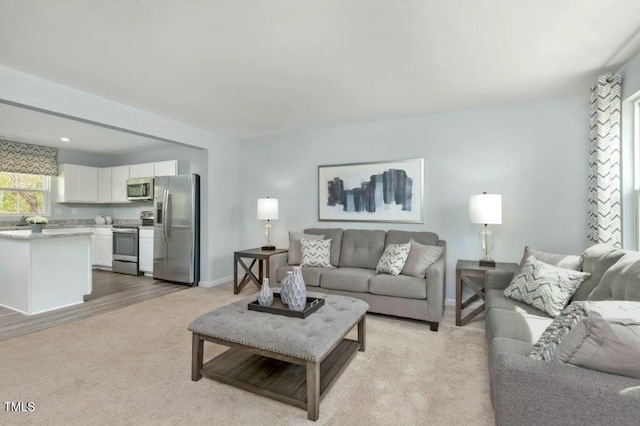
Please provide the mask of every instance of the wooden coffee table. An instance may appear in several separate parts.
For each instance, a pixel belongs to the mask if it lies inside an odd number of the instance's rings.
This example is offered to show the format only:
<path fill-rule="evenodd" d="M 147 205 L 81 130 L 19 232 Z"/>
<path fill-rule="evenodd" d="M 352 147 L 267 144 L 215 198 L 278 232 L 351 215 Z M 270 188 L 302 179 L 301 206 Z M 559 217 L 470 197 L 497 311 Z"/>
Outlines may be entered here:
<path fill-rule="evenodd" d="M 247 299 L 217 309 L 199 317 L 188 326 L 192 334 L 192 380 L 197 381 L 205 377 L 308 410 L 308 419 L 316 421 L 319 417 L 319 405 L 321 400 L 356 353 L 365 350 L 366 316 L 368 305 L 363 301 L 348 297 L 310 293 L 310 297 L 325 297 L 325 306 L 305 319 L 287 317 L 248 310 L 246 305 L 256 298 Z M 204 341 L 229 346 L 228 350 L 203 364 L 203 353 Z M 358 340 L 345 339 L 346 334 L 357 324 Z M 300 335 L 308 337 L 301 340 Z"/>

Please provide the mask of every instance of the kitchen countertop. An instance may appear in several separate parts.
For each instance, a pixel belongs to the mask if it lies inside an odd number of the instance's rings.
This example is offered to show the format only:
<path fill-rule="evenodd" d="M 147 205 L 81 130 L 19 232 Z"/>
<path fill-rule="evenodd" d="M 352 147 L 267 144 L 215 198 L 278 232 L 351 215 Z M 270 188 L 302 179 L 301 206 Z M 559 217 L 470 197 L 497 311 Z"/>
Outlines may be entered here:
<path fill-rule="evenodd" d="M 38 239 L 65 238 L 83 236 L 91 236 L 93 232 L 73 229 L 44 229 L 42 233 L 33 233 L 29 230 L 25 229 L 17 230 L 0 231 L 0 238 L 7 239 L 31 240 Z"/>

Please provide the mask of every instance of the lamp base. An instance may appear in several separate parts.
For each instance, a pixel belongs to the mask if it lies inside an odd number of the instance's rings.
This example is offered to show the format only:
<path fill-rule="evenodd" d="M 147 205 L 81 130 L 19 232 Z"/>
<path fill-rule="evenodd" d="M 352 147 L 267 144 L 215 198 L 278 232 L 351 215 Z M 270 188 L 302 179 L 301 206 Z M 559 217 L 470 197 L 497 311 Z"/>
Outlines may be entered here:
<path fill-rule="evenodd" d="M 488 267 L 494 267 L 496 266 L 496 262 L 492 260 L 481 260 L 483 259 L 479 260 L 479 266 Z"/>
<path fill-rule="evenodd" d="M 276 247 L 274 246 L 262 246 L 261 249 L 267 251 L 272 251 L 276 250 Z"/>

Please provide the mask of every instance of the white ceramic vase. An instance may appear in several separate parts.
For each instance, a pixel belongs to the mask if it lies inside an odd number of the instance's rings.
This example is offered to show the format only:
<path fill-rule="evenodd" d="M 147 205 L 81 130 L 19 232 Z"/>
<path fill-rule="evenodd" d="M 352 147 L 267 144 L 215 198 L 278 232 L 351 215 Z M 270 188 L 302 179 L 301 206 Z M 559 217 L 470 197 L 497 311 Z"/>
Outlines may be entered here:
<path fill-rule="evenodd" d="M 289 271 L 282 281 L 281 284 L 280 292 L 280 296 L 282 301 L 285 305 L 288 305 L 290 288 L 292 279 L 293 279 L 293 272 Z"/>
<path fill-rule="evenodd" d="M 258 301 L 259 305 L 264 306 L 272 306 L 274 297 L 273 292 L 269 285 L 269 278 L 264 278 L 260 292 L 258 294 Z"/>
<path fill-rule="evenodd" d="M 301 271 L 301 267 L 294 267 L 288 295 L 288 305 L 289 309 L 296 311 L 303 311 L 306 305 L 307 294 L 306 287 Z"/>

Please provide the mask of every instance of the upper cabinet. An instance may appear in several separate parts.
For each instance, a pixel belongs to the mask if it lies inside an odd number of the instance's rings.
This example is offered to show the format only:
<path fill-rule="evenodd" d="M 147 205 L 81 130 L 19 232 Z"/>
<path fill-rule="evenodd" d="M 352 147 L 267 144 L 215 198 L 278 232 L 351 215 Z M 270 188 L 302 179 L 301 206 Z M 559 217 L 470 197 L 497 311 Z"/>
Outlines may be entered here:
<path fill-rule="evenodd" d="M 111 203 L 125 203 L 129 202 L 127 199 L 127 192 L 126 183 L 130 176 L 130 166 L 117 166 L 111 168 L 111 182 L 112 186 L 111 191 L 112 196 Z"/>
<path fill-rule="evenodd" d="M 108 203 L 112 202 L 112 168 L 98 168 L 98 203 Z"/>
<path fill-rule="evenodd" d="M 59 164 L 58 189 L 58 203 L 128 203 L 126 189 L 126 183 L 128 179 L 149 177 L 172 176 L 188 172 L 186 165 L 176 160 L 160 162 L 100 168 L 87 166 L 68 164 Z"/>
<path fill-rule="evenodd" d="M 79 203 L 94 203 L 98 202 L 98 169 L 94 167 L 70 164 L 60 164 L 58 168 L 59 169 L 58 182 L 58 203 L 68 203 L 72 202 Z"/>
<path fill-rule="evenodd" d="M 153 163 L 154 171 L 153 176 L 173 176 L 178 175 L 178 160 L 171 160 L 173 161 L 168 161 Z"/>
<path fill-rule="evenodd" d="M 130 178 L 138 178 L 155 177 L 154 173 L 155 163 L 145 163 L 147 164 L 142 164 L 130 165 L 129 168 L 130 174 Z"/>

